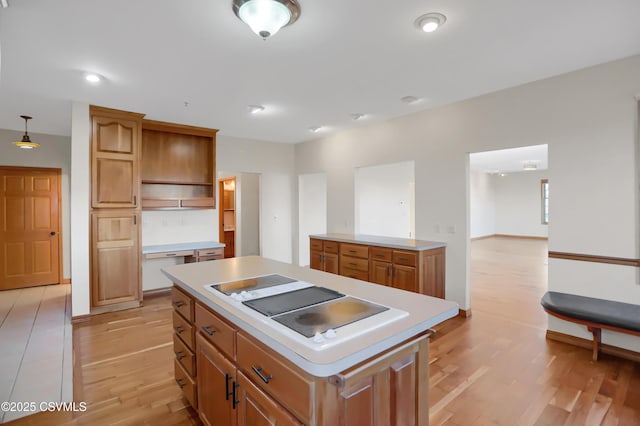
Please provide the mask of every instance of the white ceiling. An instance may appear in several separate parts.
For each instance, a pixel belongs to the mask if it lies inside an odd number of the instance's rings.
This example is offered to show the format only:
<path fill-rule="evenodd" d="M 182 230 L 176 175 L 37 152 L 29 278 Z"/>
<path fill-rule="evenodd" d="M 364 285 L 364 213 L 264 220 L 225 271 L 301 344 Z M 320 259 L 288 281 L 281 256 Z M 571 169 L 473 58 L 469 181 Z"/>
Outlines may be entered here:
<path fill-rule="evenodd" d="M 536 170 L 546 170 L 548 167 L 548 145 L 539 145 L 508 149 L 490 151 L 474 153 L 470 154 L 470 170 L 475 171 L 489 173 L 502 173 L 523 172 L 525 164 L 530 165 L 535 165 Z"/>
<path fill-rule="evenodd" d="M 224 135 L 292 143 L 322 136 L 308 131 L 310 126 L 325 125 L 324 134 L 398 116 L 640 53 L 640 0 L 544 0 L 530 1 L 498 0 L 300 0 L 301 15 L 298 21 L 264 42 L 233 14 L 230 0 L 100 0 L 9 0 L 9 7 L 0 11 L 0 128 L 23 130 L 22 114 L 33 115 L 29 131 L 69 136 L 71 100 L 145 113 L 148 118 L 216 128 Z M 419 15 L 436 11 L 447 15 L 447 23 L 434 34 L 419 32 L 412 24 Z M 108 81 L 93 87 L 82 79 L 85 70 L 102 74 Z M 263 104 L 266 108 L 261 114 L 252 116 L 246 106 L 250 104 Z M 399 101 L 409 94 L 423 99 L 412 106 Z M 350 117 L 354 112 L 368 115 L 357 122 Z"/>

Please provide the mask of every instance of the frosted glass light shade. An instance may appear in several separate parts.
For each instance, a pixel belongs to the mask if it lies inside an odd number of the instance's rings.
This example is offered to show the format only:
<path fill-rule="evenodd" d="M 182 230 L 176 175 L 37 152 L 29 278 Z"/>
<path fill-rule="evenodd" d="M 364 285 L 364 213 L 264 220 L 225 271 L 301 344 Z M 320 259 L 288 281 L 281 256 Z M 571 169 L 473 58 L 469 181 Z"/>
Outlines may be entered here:
<path fill-rule="evenodd" d="M 253 32 L 265 39 L 275 34 L 284 26 L 288 24 L 291 18 L 291 11 L 283 4 L 274 0 L 250 0 L 243 4 L 238 11 L 238 15 L 240 19 L 249 25 Z"/>

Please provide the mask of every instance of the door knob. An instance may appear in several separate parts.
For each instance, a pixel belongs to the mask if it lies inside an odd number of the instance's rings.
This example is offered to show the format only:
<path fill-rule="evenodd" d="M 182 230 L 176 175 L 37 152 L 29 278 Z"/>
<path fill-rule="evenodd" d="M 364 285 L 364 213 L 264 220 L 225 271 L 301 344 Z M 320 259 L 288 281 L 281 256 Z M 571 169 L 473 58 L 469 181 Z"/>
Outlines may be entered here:
<path fill-rule="evenodd" d="M 55 231 L 51 231 L 50 234 L 51 236 L 55 236 L 56 234 L 56 232 Z"/>

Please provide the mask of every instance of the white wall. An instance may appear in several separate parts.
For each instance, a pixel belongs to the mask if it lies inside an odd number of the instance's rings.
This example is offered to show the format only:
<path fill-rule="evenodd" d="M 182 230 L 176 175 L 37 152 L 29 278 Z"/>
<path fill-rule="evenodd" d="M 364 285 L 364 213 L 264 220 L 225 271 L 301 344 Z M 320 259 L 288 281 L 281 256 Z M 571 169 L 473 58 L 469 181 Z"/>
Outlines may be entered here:
<path fill-rule="evenodd" d="M 469 200 L 470 204 L 470 238 L 477 238 L 496 234 L 496 215 L 494 190 L 490 174 L 481 172 L 470 172 Z"/>
<path fill-rule="evenodd" d="M 172 210 L 142 211 L 142 245 L 154 245 L 191 242 L 206 241 L 218 241 L 218 221 L 217 210 L 209 209 L 202 210 Z"/>
<path fill-rule="evenodd" d="M 414 198 L 414 165 L 413 160 L 399 163 L 357 168 L 355 172 L 355 233 L 412 239 L 414 231 L 411 220 L 414 208 L 413 202 Z"/>
<path fill-rule="evenodd" d="M 350 130 L 296 146 L 296 173 L 327 173 L 328 232 L 354 231 L 348 220 L 354 213 L 354 190 L 348 179 L 356 167 L 415 159 L 416 237 L 447 242 L 446 295 L 464 308 L 469 308 L 469 198 L 468 153 L 545 143 L 549 145 L 550 182 L 553 186 L 550 208 L 549 250 L 630 258 L 638 258 L 638 200 L 636 160 L 638 102 L 633 98 L 640 93 L 640 55 L 626 59 L 578 71 L 357 129 Z M 606 283 L 587 272 L 593 266 L 585 262 L 550 260 L 549 265 L 549 287 L 552 291 L 566 285 L 572 293 L 589 295 L 607 286 L 606 296 L 640 303 L 640 290 L 634 269 L 603 264 L 608 279 Z M 638 340 L 616 335 L 623 341 L 618 344 L 640 350 Z M 550 323 L 550 327 L 561 332 L 572 332 L 568 324 Z M 454 233 L 437 233 L 453 225 Z"/>
<path fill-rule="evenodd" d="M 326 233 L 327 227 L 327 206 L 326 201 L 327 195 L 326 191 L 327 183 L 325 174 L 318 173 L 316 174 L 306 174 L 298 176 L 299 210 L 298 217 L 299 229 L 298 233 L 299 239 L 298 248 L 299 246 L 298 265 L 307 267 L 310 263 L 310 248 L 309 235 Z"/>
<path fill-rule="evenodd" d="M 41 144 L 39 148 L 31 150 L 19 149 L 11 142 L 22 139 L 24 132 L 0 129 L 0 166 L 17 166 L 30 167 L 53 168 L 61 169 L 61 219 L 62 227 L 61 231 L 62 239 L 62 277 L 67 280 L 71 275 L 71 237 L 70 214 L 70 180 L 71 158 L 71 138 L 64 136 L 58 136 L 43 134 L 29 133 L 32 140 Z"/>
<path fill-rule="evenodd" d="M 237 256 L 260 255 L 260 226 L 259 222 L 260 218 L 260 174 L 254 173 L 242 173 L 237 176 L 236 185 L 237 208 L 236 239 L 236 244 Z"/>
<path fill-rule="evenodd" d="M 496 234 L 539 237 L 548 237 L 548 225 L 542 224 L 541 185 L 541 180 L 548 178 L 548 171 L 532 171 L 507 174 L 503 177 L 494 174 L 490 179 L 495 190 L 495 214 Z"/>

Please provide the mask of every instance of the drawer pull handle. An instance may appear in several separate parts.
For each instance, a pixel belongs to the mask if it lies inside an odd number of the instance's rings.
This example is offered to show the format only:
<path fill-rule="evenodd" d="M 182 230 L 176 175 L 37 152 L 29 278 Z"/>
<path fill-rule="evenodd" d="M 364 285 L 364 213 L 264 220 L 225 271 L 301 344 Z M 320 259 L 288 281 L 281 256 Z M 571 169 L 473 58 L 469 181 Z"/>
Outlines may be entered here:
<path fill-rule="evenodd" d="M 262 375 L 262 368 L 260 367 L 252 366 L 253 371 L 263 380 L 265 384 L 268 384 L 271 379 L 272 379 L 272 375 L 270 374 L 267 376 L 266 377 L 263 373 Z"/>
<path fill-rule="evenodd" d="M 234 409 L 235 410 L 237 406 L 240 401 L 237 399 L 236 390 L 240 385 L 238 384 L 234 381 L 232 387 L 232 409 Z"/>
<path fill-rule="evenodd" d="M 185 356 L 183 352 L 181 351 L 177 351 L 179 352 L 175 352 L 176 357 L 179 361 L 183 359 Z"/>
<path fill-rule="evenodd" d="M 386 256 L 383 254 L 376 254 L 375 256 L 378 257 L 383 258 Z"/>
<path fill-rule="evenodd" d="M 403 261 L 408 261 L 409 259 L 405 257 L 399 257 L 398 260 Z"/>
<path fill-rule="evenodd" d="M 165 254 L 166 257 L 177 256 L 177 254 L 175 253 L 169 253 Z"/>
<path fill-rule="evenodd" d="M 177 379 L 175 380 L 178 385 L 181 389 L 185 387 L 186 386 L 186 382 L 185 384 L 182 379 Z"/>
<path fill-rule="evenodd" d="M 229 374 L 225 374 L 225 379 L 226 381 L 225 386 L 226 400 L 229 400 L 229 396 L 230 396 L 234 393 L 231 391 L 229 391 L 229 382 L 232 378 Z"/>
<path fill-rule="evenodd" d="M 179 326 L 175 328 L 175 330 L 177 334 L 181 334 L 184 330 L 184 328 L 180 326 Z"/>
<path fill-rule="evenodd" d="M 179 308 L 186 305 L 187 304 L 183 301 L 177 301 L 175 303 L 174 301 L 174 305 L 177 307 L 175 308 Z"/>
<path fill-rule="evenodd" d="M 357 266 L 357 264 L 352 262 L 349 263 L 350 266 L 355 266 L 353 267 Z"/>
<path fill-rule="evenodd" d="M 213 252 L 206 252 L 205 255 L 214 255 L 217 253 Z"/>
<path fill-rule="evenodd" d="M 356 250 L 347 250 L 351 253 L 356 253 Z"/>
<path fill-rule="evenodd" d="M 207 334 L 211 336 L 215 334 L 217 330 L 212 330 L 210 326 L 202 326 L 202 328 Z"/>

